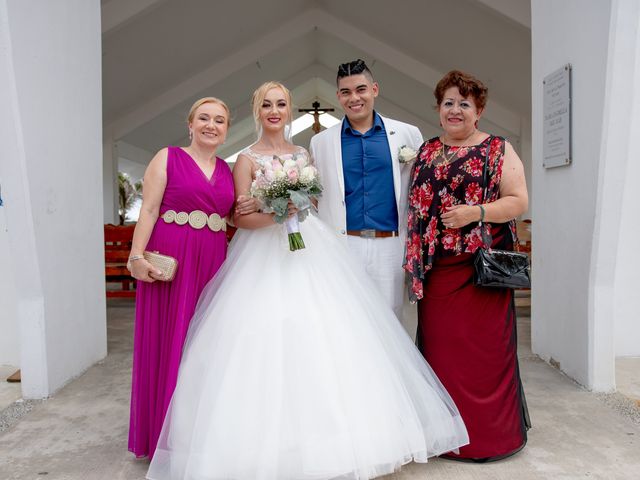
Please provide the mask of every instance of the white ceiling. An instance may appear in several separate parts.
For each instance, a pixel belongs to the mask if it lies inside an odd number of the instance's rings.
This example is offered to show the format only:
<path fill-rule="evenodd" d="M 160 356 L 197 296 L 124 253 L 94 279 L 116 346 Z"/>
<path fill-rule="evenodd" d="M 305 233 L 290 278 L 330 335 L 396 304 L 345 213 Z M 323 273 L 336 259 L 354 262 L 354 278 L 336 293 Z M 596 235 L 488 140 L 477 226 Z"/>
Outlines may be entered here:
<path fill-rule="evenodd" d="M 233 110 L 233 126 L 221 156 L 232 154 L 254 138 L 249 99 L 254 89 L 265 80 L 282 80 L 293 92 L 296 106 L 308 108 L 314 99 L 341 112 L 335 98 L 335 73 L 337 64 L 360 57 L 368 62 L 381 87 L 381 94 L 375 104 L 379 111 L 420 126 L 425 137 L 438 133 L 438 120 L 433 108 L 433 88 L 440 77 L 450 69 L 457 68 L 471 72 L 486 82 L 491 93 L 483 127 L 495 133 L 506 135 L 518 144 L 521 119 L 530 115 L 531 91 L 530 83 L 531 33 L 527 23 L 531 0 L 511 0 L 507 9 L 503 0 L 406 0 L 399 2 L 384 0 L 275 0 L 271 2 L 192 0 L 103 0 L 103 92 L 105 135 L 152 153 L 167 144 L 185 143 L 185 117 L 190 104 L 200 96 L 211 95 L 224 99 Z"/>

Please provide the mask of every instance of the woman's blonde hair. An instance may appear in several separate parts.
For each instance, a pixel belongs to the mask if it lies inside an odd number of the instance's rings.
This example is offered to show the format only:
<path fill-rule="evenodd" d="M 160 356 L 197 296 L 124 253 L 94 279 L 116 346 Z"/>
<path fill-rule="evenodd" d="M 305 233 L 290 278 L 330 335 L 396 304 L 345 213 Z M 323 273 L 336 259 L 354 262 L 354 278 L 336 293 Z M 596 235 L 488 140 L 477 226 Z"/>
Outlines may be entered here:
<path fill-rule="evenodd" d="M 187 119 L 187 124 L 192 123 L 197 109 L 204 104 L 209 103 L 217 104 L 223 107 L 227 114 L 227 127 L 230 127 L 231 123 L 231 118 L 230 111 L 226 103 L 219 99 L 215 97 L 204 97 L 195 101 L 191 107 L 188 114 Z"/>
<path fill-rule="evenodd" d="M 290 137 L 291 133 L 291 123 L 293 119 L 292 106 L 292 99 L 290 91 L 281 83 L 276 81 L 268 81 L 259 86 L 254 92 L 252 98 L 252 109 L 258 137 L 260 137 L 262 133 L 262 127 L 260 121 L 260 111 L 265 98 L 268 91 L 274 88 L 279 88 L 284 93 L 287 104 L 287 110 L 288 118 L 287 120 L 288 132 L 284 132 L 286 137 Z"/>

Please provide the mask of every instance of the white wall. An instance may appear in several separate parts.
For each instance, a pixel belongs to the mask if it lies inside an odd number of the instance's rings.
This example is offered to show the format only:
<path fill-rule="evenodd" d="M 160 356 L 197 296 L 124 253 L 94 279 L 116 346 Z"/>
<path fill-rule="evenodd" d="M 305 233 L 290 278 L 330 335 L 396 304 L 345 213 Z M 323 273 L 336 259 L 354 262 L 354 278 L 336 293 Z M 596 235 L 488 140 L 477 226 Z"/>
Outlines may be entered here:
<path fill-rule="evenodd" d="M 638 209 L 638 191 L 637 182 L 640 177 L 640 144 L 637 137 L 640 132 L 640 3 L 635 0 L 622 0 L 613 2 L 615 9 L 610 30 L 616 35 L 611 44 L 613 51 L 610 72 L 613 77 L 609 89 L 609 115 L 605 119 L 609 126 L 612 164 L 606 169 L 615 175 L 609 179 L 609 187 L 614 195 L 609 206 L 613 212 L 619 212 L 617 238 L 611 240 L 617 244 L 613 279 L 613 317 L 615 321 L 615 355 L 620 356 L 640 356 L 640 295 L 637 290 L 640 285 L 640 257 L 637 244 L 640 237 L 640 215 Z"/>
<path fill-rule="evenodd" d="M 529 196 L 529 206 L 528 211 L 521 216 L 521 219 L 533 219 L 533 203 L 532 174 L 533 163 L 532 158 L 532 143 L 531 118 L 527 117 L 523 117 L 521 123 L 520 149 L 516 149 L 523 163 L 527 188 Z"/>
<path fill-rule="evenodd" d="M 106 331 L 103 253 L 101 70 L 100 2 L 96 0 L 61 0 L 54 2 L 39 0 L 0 0 L 0 144 L 4 145 L 0 163 L 11 259 L 8 272 L 15 280 L 16 301 L 20 326 L 20 346 L 23 395 L 28 398 L 46 397 L 106 355 Z"/>
<path fill-rule="evenodd" d="M 134 182 L 142 179 L 148 165 L 155 153 L 140 148 L 123 141 L 117 141 L 116 145 L 118 160 L 118 166 L 117 170 L 128 174 Z"/>
<path fill-rule="evenodd" d="M 103 223 L 118 224 L 118 194 L 117 180 L 118 162 L 117 143 L 113 140 L 113 136 L 110 129 L 105 129 L 103 133 L 103 172 L 102 176 L 103 180 L 102 184 L 103 200 Z"/>
<path fill-rule="evenodd" d="M 543 358 L 558 362 L 562 370 L 585 386 L 607 390 L 614 385 L 609 371 L 600 379 L 593 378 L 595 345 L 594 304 L 590 295 L 592 284 L 591 273 L 601 149 L 611 0 L 532 0 L 532 174 L 534 219 L 533 224 L 532 349 Z M 573 66 L 572 90 L 573 136 L 572 165 L 548 170 L 542 167 L 542 78 L 567 63 Z M 609 318 L 609 335 L 612 331 L 612 322 Z"/>
<path fill-rule="evenodd" d="M 6 223 L 5 207 L 0 207 L 0 273 L 0 307 L 0 365 L 10 365 L 18 367 L 20 363 L 19 358 L 20 353 L 19 344 L 19 328 L 14 280 L 11 275 L 6 274 L 10 269 L 9 236 Z M 0 179 L 0 193 L 4 184 L 1 176 Z M 0 377 L 0 381 L 5 380 Z"/>

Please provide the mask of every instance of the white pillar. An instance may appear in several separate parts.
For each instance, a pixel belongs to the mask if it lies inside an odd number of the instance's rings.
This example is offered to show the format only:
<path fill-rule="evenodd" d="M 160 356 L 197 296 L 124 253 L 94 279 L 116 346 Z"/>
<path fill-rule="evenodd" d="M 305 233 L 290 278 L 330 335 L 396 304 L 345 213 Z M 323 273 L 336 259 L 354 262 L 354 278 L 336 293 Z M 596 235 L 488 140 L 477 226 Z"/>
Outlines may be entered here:
<path fill-rule="evenodd" d="M 0 272 L 4 272 L 0 276 L 0 365 L 10 365 L 18 368 L 20 364 L 18 306 L 16 301 L 15 278 L 5 273 L 11 271 L 10 266 L 11 258 L 9 249 L 10 245 L 9 235 L 6 218 L 6 203 L 4 207 L 0 205 Z M 6 86 L 3 67 L 5 59 L 2 46 L 4 43 L 0 37 L 0 91 Z M 0 115 L 0 123 L 5 124 L 3 119 L 10 111 L 4 111 L 5 100 L 9 97 L 4 90 L 0 95 L 0 107 L 3 111 Z M 6 202 L 6 183 L 0 172 L 0 199 L 4 197 Z M 0 378 L 0 383 L 5 379 Z"/>
<path fill-rule="evenodd" d="M 613 232 L 609 241 L 603 244 L 603 256 L 610 267 L 615 264 L 615 272 L 609 272 L 608 282 L 613 283 L 612 305 L 615 322 L 615 356 L 640 356 L 640 324 L 638 315 L 640 311 L 640 297 L 638 293 L 640 264 L 637 244 L 640 237 L 640 216 L 638 212 L 638 190 L 637 183 L 640 178 L 640 146 L 638 135 L 640 131 L 640 3 L 636 0 L 615 0 L 613 4 L 611 30 L 613 37 L 610 46 L 609 93 L 607 101 L 608 113 L 604 118 L 608 128 L 607 137 L 605 187 L 609 193 L 609 202 L 601 213 L 603 237 L 607 239 L 607 229 L 611 228 Z M 606 218 L 618 218 L 618 228 L 604 224 Z M 610 257 L 609 250 L 614 254 L 615 258 Z"/>
<path fill-rule="evenodd" d="M 118 199 L 119 194 L 118 189 L 117 177 L 118 169 L 118 149 L 111 130 L 106 128 L 103 132 L 103 187 L 104 223 L 118 224 L 119 219 L 118 210 L 119 206 Z"/>
<path fill-rule="evenodd" d="M 55 2 L 31 0 L 0 0 L 0 143 L 3 147 L 0 166 L 10 259 L 9 265 L 2 264 L 2 273 L 14 280 L 15 302 L 20 329 L 20 347 L 23 395 L 27 398 L 46 397 L 106 355 L 106 327 L 104 290 L 101 119 L 101 45 L 100 2 L 96 0 L 59 0 Z"/>
<path fill-rule="evenodd" d="M 532 137 L 533 230 L 532 349 L 546 360 L 554 360 L 563 371 L 583 385 L 600 390 L 608 390 L 614 387 L 612 347 L 613 324 L 607 298 L 611 284 L 609 274 L 601 268 L 602 254 L 608 241 L 603 238 L 603 199 L 611 192 L 602 192 L 601 175 L 603 166 L 609 169 L 603 157 L 603 116 L 605 112 L 611 9 L 611 0 L 532 0 Z M 546 170 L 542 164 L 543 77 L 568 63 L 572 64 L 572 165 Z"/>
<path fill-rule="evenodd" d="M 533 218 L 532 177 L 532 146 L 531 117 L 524 117 L 521 119 L 520 140 L 520 151 L 518 152 L 523 163 L 527 188 L 529 195 L 529 210 L 521 217 L 524 219 L 529 219 Z"/>

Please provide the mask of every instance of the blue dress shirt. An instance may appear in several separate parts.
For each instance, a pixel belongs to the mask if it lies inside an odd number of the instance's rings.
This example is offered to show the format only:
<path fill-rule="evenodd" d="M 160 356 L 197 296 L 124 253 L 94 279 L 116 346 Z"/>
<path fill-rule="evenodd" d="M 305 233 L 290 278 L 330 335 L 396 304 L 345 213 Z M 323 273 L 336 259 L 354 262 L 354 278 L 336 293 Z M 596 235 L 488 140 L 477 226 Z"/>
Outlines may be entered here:
<path fill-rule="evenodd" d="M 374 112 L 374 123 L 371 129 L 363 134 L 351 128 L 347 117 L 343 119 L 341 135 L 343 171 L 345 187 L 345 197 L 347 216 L 347 230 L 353 230 L 374 229 L 384 231 L 398 231 L 398 218 L 393 179 L 392 160 L 385 128 L 380 116 Z"/>

